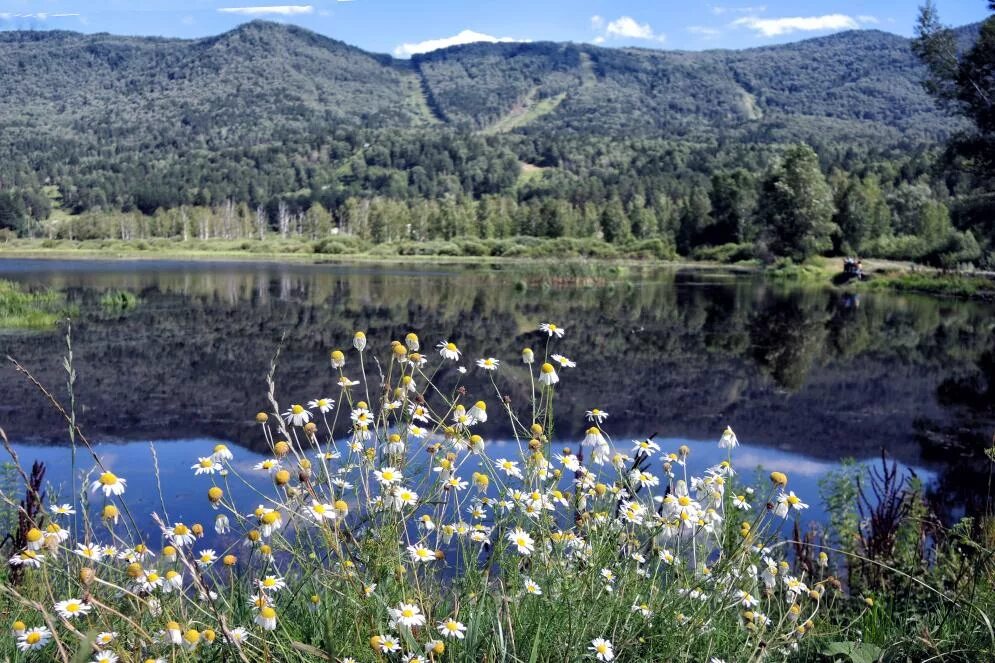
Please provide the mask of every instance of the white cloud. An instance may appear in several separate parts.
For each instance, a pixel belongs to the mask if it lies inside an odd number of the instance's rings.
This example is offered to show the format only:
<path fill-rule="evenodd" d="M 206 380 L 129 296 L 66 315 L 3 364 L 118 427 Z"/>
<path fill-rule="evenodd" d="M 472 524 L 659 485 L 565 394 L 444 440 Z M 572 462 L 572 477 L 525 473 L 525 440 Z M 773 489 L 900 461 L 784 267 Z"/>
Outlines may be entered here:
<path fill-rule="evenodd" d="M 850 16 L 839 14 L 831 14 L 822 16 L 810 17 L 791 17 L 764 19 L 754 16 L 744 17 L 733 21 L 732 25 L 745 27 L 755 31 L 764 37 L 774 37 L 798 31 L 821 31 L 855 29 L 859 28 L 859 22 Z"/>
<path fill-rule="evenodd" d="M 856 17 L 858 21 L 863 24 L 877 24 L 881 22 L 877 17 L 870 15 L 860 15 Z"/>
<path fill-rule="evenodd" d="M 591 27 L 595 29 L 600 30 L 604 26 L 605 22 L 604 18 L 599 15 L 595 15 L 590 18 Z"/>
<path fill-rule="evenodd" d="M 721 30 L 717 28 L 705 26 L 688 26 L 686 29 L 689 33 L 701 36 L 707 38 L 715 37 L 721 35 Z"/>
<path fill-rule="evenodd" d="M 0 12 L 0 20 L 23 19 L 35 19 L 44 21 L 50 18 L 80 17 L 82 14 L 69 12 L 49 13 L 45 12 L 29 13 Z"/>
<path fill-rule="evenodd" d="M 275 15 L 285 16 L 311 14 L 314 9 L 312 5 L 284 5 L 280 6 L 263 6 L 229 7 L 220 8 L 216 11 L 223 13 L 252 16 Z"/>
<path fill-rule="evenodd" d="M 744 14 L 753 14 L 764 13 L 767 9 L 767 5 L 738 7 L 715 6 L 714 5 L 709 7 L 712 14 L 721 15 L 729 13 Z"/>
<path fill-rule="evenodd" d="M 393 50 L 396 57 L 406 57 L 416 54 L 424 53 L 449 47 L 459 45 L 480 42 L 496 43 L 521 42 L 530 41 L 508 37 L 497 37 L 467 29 L 462 31 L 456 35 L 450 37 L 435 39 L 414 43 L 405 43 L 398 46 Z"/>
<path fill-rule="evenodd" d="M 641 24 L 631 17 L 627 16 L 623 16 L 607 24 L 606 31 L 609 36 L 618 37 L 640 39 L 653 39 L 655 35 L 649 23 Z"/>

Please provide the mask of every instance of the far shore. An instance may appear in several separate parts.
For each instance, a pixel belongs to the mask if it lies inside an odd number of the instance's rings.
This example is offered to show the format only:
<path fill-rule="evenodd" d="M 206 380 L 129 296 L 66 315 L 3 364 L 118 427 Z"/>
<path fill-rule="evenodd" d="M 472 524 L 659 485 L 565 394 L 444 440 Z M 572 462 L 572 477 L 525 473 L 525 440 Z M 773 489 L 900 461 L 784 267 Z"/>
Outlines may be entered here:
<path fill-rule="evenodd" d="M 255 250 L 233 249 L 230 242 L 202 242 L 193 247 L 178 246 L 147 248 L 140 241 L 116 242 L 109 248 L 82 248 L 75 246 L 44 246 L 45 240 L 21 240 L 0 244 L 0 259 L 77 260 L 108 261 L 124 260 L 135 261 L 172 260 L 176 261 L 285 263 L 312 264 L 413 265 L 544 268 L 552 270 L 554 276 L 563 272 L 585 272 L 589 270 L 608 277 L 613 270 L 646 269 L 687 269 L 732 274 L 757 274 L 778 281 L 816 287 L 834 287 L 858 292 L 884 290 L 990 301 L 995 301 L 995 272 L 948 272 L 904 261 L 865 259 L 862 264 L 870 279 L 862 282 L 833 283 L 843 269 L 843 257 L 817 258 L 805 264 L 764 266 L 757 261 L 726 263 L 679 258 L 673 259 L 618 257 L 567 256 L 557 257 L 422 255 L 401 255 L 371 251 L 333 254 L 274 250 L 272 246 L 261 245 Z"/>

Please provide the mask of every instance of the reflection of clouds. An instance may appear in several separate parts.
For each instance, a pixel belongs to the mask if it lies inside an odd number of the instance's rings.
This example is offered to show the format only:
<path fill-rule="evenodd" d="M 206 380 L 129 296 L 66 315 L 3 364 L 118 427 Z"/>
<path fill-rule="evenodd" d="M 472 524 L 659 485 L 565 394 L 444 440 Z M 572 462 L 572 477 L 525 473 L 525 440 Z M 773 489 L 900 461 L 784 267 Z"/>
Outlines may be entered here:
<path fill-rule="evenodd" d="M 776 453 L 763 453 L 755 451 L 738 451 L 733 454 L 734 464 L 740 467 L 753 467 L 762 466 L 768 469 L 782 471 L 791 474 L 814 478 L 821 477 L 837 467 L 839 463 L 830 463 L 809 459 L 792 454 Z"/>

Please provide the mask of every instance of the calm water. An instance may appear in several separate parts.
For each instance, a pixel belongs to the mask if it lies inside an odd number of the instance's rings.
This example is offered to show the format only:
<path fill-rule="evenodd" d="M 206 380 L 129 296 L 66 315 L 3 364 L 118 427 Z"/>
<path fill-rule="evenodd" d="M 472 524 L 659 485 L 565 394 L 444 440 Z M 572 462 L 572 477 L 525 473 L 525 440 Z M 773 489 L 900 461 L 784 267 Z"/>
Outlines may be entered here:
<path fill-rule="evenodd" d="M 921 474 L 950 513 L 977 506 L 987 475 L 977 477 L 971 449 L 992 436 L 995 306 L 939 299 L 784 287 L 751 277 L 674 270 L 629 272 L 622 278 L 548 278 L 539 271 L 480 268 L 157 262 L 71 262 L 2 260 L 0 277 L 62 290 L 80 308 L 73 332 L 80 425 L 116 469 L 130 479 L 129 494 L 158 506 L 148 444 L 155 442 L 172 516 L 201 517 L 202 485 L 187 468 L 219 439 L 240 446 L 246 463 L 265 448 L 251 417 L 265 405 L 265 378 L 273 353 L 284 338 L 277 376 L 278 396 L 285 404 L 338 393 L 326 359 L 330 349 L 348 344 L 355 329 L 366 329 L 372 347 L 381 348 L 413 329 L 427 346 L 451 338 L 472 359 L 490 355 L 509 362 L 496 378 L 515 403 L 525 404 L 530 384 L 517 365 L 522 346 L 541 346 L 535 325 L 549 319 L 569 329 L 558 349 L 579 364 L 564 378 L 572 399 L 557 404 L 558 436 L 564 444 L 576 444 L 585 426 L 583 411 L 595 406 L 612 413 L 607 426 L 618 441 L 655 434 L 670 448 L 690 440 L 698 469 L 714 459 L 714 442 L 726 424 L 733 425 L 744 445 L 738 464 L 742 470 L 761 464 L 786 470 L 814 504 L 818 479 L 844 456 L 873 461 L 883 449 Z M 5 365 L 0 371 L 0 422 L 26 459 L 46 460 L 51 481 L 66 486 L 69 476 L 65 426 L 25 379 Z M 0 332 L 0 353 L 15 357 L 58 393 L 64 393 L 64 333 L 52 332 Z M 141 297 L 138 307 L 124 312 L 102 309 L 98 299 L 108 290 L 129 290 Z M 484 385 L 470 381 L 470 396 L 489 397 Z M 491 439 L 505 434 L 499 421 L 487 422 Z"/>

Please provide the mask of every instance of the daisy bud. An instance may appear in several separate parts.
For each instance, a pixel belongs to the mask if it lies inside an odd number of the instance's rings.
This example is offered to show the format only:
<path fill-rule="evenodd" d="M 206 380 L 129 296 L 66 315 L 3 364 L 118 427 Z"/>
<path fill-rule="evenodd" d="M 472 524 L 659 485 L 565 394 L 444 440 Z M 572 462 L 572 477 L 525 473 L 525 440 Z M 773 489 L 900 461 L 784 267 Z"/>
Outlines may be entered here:
<path fill-rule="evenodd" d="M 529 348 L 524 348 L 522 351 L 522 359 L 524 364 L 530 364 L 534 363 L 534 355 L 533 351 Z"/>
<path fill-rule="evenodd" d="M 335 509 L 342 515 L 344 516 L 348 514 L 349 507 L 347 502 L 341 499 L 335 501 L 334 504 Z"/>
<path fill-rule="evenodd" d="M 405 340 L 406 345 L 410 351 L 415 352 L 419 350 L 420 346 L 418 337 L 415 333 L 411 332 L 406 335 Z"/>
<path fill-rule="evenodd" d="M 266 544 L 262 544 L 259 549 L 260 553 L 263 557 L 268 557 L 272 555 L 272 549 L 270 545 Z"/>
<path fill-rule="evenodd" d="M 678 450 L 679 455 L 683 458 L 687 458 L 690 453 L 690 448 L 686 445 L 681 445 Z"/>
<path fill-rule="evenodd" d="M 191 525 L 191 532 L 198 538 L 202 538 L 204 535 L 204 529 L 203 525 L 199 523 L 194 523 L 196 524 Z"/>
<path fill-rule="evenodd" d="M 112 521 L 116 524 L 119 518 L 119 511 L 116 506 L 109 504 L 105 505 L 102 511 L 102 517 L 105 522 L 109 522 Z"/>
<path fill-rule="evenodd" d="M 279 457 L 285 457 L 290 453 L 291 449 L 290 444 L 286 441 L 281 440 L 277 442 L 274 446 L 274 453 Z"/>
<path fill-rule="evenodd" d="M 868 596 L 863 599 L 865 604 L 869 607 L 873 607 L 875 603 L 874 598 L 870 596 Z"/>
<path fill-rule="evenodd" d="M 785 486 L 788 480 L 786 475 L 781 472 L 775 471 L 770 473 L 770 479 L 773 484 L 777 486 Z"/>
<path fill-rule="evenodd" d="M 96 575 L 94 569 L 88 567 L 84 567 L 79 570 L 78 576 L 81 583 L 85 585 L 89 585 L 92 582 Z"/>
<path fill-rule="evenodd" d="M 268 419 L 268 415 L 264 412 L 257 413 L 255 418 L 257 422 L 263 424 L 267 423 Z"/>
<path fill-rule="evenodd" d="M 406 358 L 407 352 L 406 348 L 402 344 L 397 344 L 392 347 L 392 352 L 395 359 L 403 362 Z"/>
<path fill-rule="evenodd" d="M 274 481 L 277 486 L 284 486 L 288 484 L 291 477 L 289 471 L 285 470 L 278 470 L 274 475 Z"/>
<path fill-rule="evenodd" d="M 213 504 L 219 503 L 223 496 L 223 491 L 220 487 L 214 486 L 208 490 L 208 497 L 209 501 Z"/>
<path fill-rule="evenodd" d="M 183 644 L 184 648 L 192 650 L 198 645 L 201 637 L 199 632 L 194 629 L 189 629 L 183 633 Z"/>
<path fill-rule="evenodd" d="M 26 624 L 22 621 L 18 620 L 12 624 L 11 630 L 14 637 L 19 637 L 24 634 L 27 628 Z"/>
<path fill-rule="evenodd" d="M 310 436 L 314 436 L 317 431 L 317 425 L 313 421 L 307 423 L 303 428 L 304 433 Z"/>
<path fill-rule="evenodd" d="M 172 562 L 176 560 L 177 552 L 176 548 L 170 545 L 166 545 L 162 550 L 162 554 L 164 558 L 168 561 Z"/>
<path fill-rule="evenodd" d="M 331 364 L 333 368 L 340 368 L 344 366 L 345 362 L 345 358 L 344 353 L 340 350 L 335 350 L 330 353 Z"/>
<path fill-rule="evenodd" d="M 201 632 L 201 636 L 205 642 L 209 644 L 213 644 L 216 639 L 216 632 L 212 629 L 206 629 Z"/>
<path fill-rule="evenodd" d="M 353 344 L 356 349 L 361 352 L 366 349 L 367 341 L 366 336 L 364 332 L 360 331 L 356 331 L 354 335 Z"/>
<path fill-rule="evenodd" d="M 126 571 L 127 576 L 132 579 L 136 579 L 141 577 L 144 575 L 144 571 L 141 565 L 137 562 L 133 562 L 127 566 Z"/>
<path fill-rule="evenodd" d="M 236 565 L 237 559 L 235 555 L 230 554 L 223 557 L 222 561 L 225 566 L 232 567 Z"/>
<path fill-rule="evenodd" d="M 379 635 L 374 635 L 369 640 L 369 644 L 373 650 L 379 653 L 382 640 Z"/>
<path fill-rule="evenodd" d="M 531 438 L 528 444 L 530 450 L 535 451 L 539 451 L 542 445 L 541 441 L 535 438 Z"/>
<path fill-rule="evenodd" d="M 432 652 L 437 655 L 442 655 L 445 650 L 445 644 L 441 641 L 435 641 L 434 645 L 432 649 Z"/>
<path fill-rule="evenodd" d="M 604 496 L 607 492 L 607 486 L 602 483 L 597 483 L 595 486 L 595 491 L 598 496 Z"/>
<path fill-rule="evenodd" d="M 530 428 L 532 435 L 537 438 L 543 434 L 543 427 L 538 423 L 533 423 Z"/>

